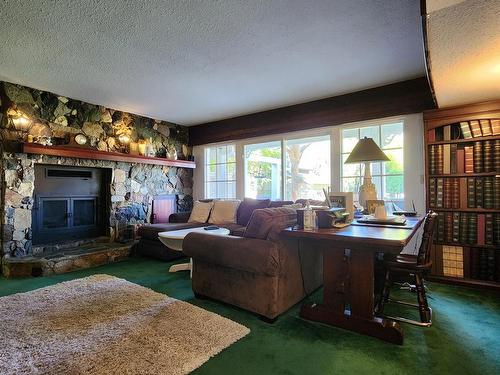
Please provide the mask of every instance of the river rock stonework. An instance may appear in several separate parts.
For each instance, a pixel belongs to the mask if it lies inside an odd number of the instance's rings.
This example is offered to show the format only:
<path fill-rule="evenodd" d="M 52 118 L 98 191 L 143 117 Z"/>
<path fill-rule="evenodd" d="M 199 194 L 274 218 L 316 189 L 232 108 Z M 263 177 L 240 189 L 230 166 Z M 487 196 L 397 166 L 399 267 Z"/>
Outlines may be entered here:
<path fill-rule="evenodd" d="M 13 154 L 3 153 L 4 167 L 2 173 L 2 179 L 5 183 L 3 219 L 3 244 L 2 253 L 13 258 L 32 254 L 31 222 L 33 203 L 33 194 L 35 181 L 34 164 L 53 164 L 57 165 L 99 168 L 110 168 L 112 173 L 109 198 L 111 202 L 110 208 L 109 227 L 114 229 L 117 225 L 122 227 L 132 224 L 143 224 L 148 223 L 151 216 L 152 202 L 155 196 L 167 194 L 174 194 L 178 196 L 178 207 L 180 211 L 187 211 L 191 209 L 192 203 L 192 170 L 182 168 L 108 161 L 56 157 L 43 155 Z"/>

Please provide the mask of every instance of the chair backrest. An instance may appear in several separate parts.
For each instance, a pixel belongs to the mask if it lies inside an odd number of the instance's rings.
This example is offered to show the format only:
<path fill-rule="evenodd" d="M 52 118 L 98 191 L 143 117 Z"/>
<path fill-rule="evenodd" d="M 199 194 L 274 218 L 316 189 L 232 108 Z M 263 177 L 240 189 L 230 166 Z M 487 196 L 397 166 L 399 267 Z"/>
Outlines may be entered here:
<path fill-rule="evenodd" d="M 419 249 L 417 257 L 417 265 L 423 265 L 429 263 L 431 251 L 435 229 L 437 225 L 437 220 L 438 214 L 431 210 L 425 215 L 423 226 L 422 239 Z"/>

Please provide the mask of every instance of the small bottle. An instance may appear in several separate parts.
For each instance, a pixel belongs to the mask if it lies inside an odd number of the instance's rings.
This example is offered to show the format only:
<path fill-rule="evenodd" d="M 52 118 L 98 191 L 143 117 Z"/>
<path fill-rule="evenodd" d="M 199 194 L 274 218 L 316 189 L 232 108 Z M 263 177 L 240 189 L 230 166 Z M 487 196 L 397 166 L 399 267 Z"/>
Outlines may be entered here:
<path fill-rule="evenodd" d="M 309 200 L 307 200 L 306 205 L 304 212 L 304 229 L 308 230 L 309 229 L 314 229 L 315 225 L 314 224 L 315 220 L 314 219 L 314 212 L 310 206 L 310 204 Z"/>

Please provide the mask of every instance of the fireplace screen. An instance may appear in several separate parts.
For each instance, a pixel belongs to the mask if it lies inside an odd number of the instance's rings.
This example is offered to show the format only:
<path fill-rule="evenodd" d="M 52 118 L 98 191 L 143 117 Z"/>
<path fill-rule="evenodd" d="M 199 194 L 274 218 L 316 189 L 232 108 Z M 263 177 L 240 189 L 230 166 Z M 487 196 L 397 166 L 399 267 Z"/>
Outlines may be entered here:
<path fill-rule="evenodd" d="M 91 237 L 96 237 L 104 234 L 105 228 L 105 221 L 107 206 L 103 203 L 107 195 L 103 180 L 107 175 L 104 171 L 97 169 L 81 169 L 65 167 L 39 165 L 35 169 L 35 203 L 33 213 L 33 240 L 34 244 L 56 242 Z"/>

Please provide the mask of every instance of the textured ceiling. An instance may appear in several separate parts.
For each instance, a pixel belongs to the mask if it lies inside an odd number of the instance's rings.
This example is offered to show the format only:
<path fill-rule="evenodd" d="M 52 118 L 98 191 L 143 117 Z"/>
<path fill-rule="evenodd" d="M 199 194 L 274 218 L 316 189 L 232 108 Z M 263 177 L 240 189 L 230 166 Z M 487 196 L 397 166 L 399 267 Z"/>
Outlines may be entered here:
<path fill-rule="evenodd" d="M 500 0 L 466 0 L 430 13 L 428 20 L 428 45 L 430 61 L 430 68 L 436 97 L 439 107 L 446 107 L 496 99 L 500 99 Z"/>
<path fill-rule="evenodd" d="M 151 0 L 141 1 L 3 0 L 0 13 L 0 79 L 48 91 L 93 103 L 186 125 L 191 125 L 303 102 L 418 77 L 424 74 L 419 8 L 419 2 L 414 0 L 357 0 L 271 1 L 241 0 L 169 1 Z"/>

